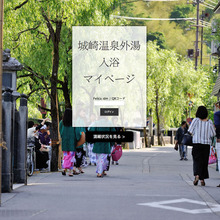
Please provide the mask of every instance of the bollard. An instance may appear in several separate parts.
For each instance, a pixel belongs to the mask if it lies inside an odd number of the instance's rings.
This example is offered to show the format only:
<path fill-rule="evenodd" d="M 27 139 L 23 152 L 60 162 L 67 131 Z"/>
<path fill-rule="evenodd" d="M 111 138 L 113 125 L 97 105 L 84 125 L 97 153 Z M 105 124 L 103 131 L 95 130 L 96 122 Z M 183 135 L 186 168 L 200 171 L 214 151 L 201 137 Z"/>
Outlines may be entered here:
<path fill-rule="evenodd" d="M 18 163 L 18 146 L 19 148 L 18 139 L 18 127 L 20 119 L 19 113 L 15 108 L 14 117 L 15 117 L 14 120 L 13 127 L 14 125 L 13 129 L 14 137 L 14 164 L 13 168 L 14 178 L 14 183 L 18 183 L 19 182 L 18 167 L 19 166 Z"/>
<path fill-rule="evenodd" d="M 12 121 L 13 137 L 12 150 L 13 154 L 12 154 L 13 172 L 14 176 L 13 177 L 13 183 L 16 183 L 17 181 L 17 162 L 18 164 L 17 155 L 17 151 L 18 137 L 17 126 L 18 122 L 17 117 L 19 117 L 18 114 L 18 112 L 16 108 L 16 101 L 19 96 L 20 98 L 20 93 L 13 91 L 12 94 L 12 102 L 13 106 L 12 115 Z"/>
<path fill-rule="evenodd" d="M 13 187 L 13 178 L 12 159 L 12 110 L 13 106 L 12 101 L 12 92 L 10 89 L 6 89 L 4 93 L 3 92 L 2 112 L 2 116 L 3 122 L 2 126 L 3 132 L 3 138 L 6 143 L 7 150 L 2 150 L 2 192 L 11 192 Z"/>
<path fill-rule="evenodd" d="M 27 96 L 23 94 L 22 93 L 20 100 L 20 104 L 19 111 L 20 112 L 16 113 L 16 126 L 14 127 L 17 127 L 17 144 L 15 148 L 16 148 L 16 165 L 15 177 L 16 183 L 22 183 L 27 184 L 27 168 L 26 164 L 27 144 L 27 120 L 28 116 L 27 103 Z"/>

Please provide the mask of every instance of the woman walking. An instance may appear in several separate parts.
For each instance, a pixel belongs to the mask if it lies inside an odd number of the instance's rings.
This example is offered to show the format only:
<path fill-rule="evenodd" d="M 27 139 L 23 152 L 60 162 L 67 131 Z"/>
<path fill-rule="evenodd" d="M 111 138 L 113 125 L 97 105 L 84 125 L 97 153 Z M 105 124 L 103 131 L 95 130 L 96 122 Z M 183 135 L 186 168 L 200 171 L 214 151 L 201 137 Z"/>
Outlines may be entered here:
<path fill-rule="evenodd" d="M 96 167 L 96 154 L 94 153 L 93 152 L 94 143 L 87 143 L 88 154 L 90 162 L 89 165 L 90 165 L 94 164 Z M 95 122 L 96 120 L 96 115 L 93 113 L 92 113 L 90 118 L 91 124 Z M 91 126 L 89 126 L 88 130 L 89 130 Z"/>
<path fill-rule="evenodd" d="M 88 154 L 90 162 L 89 165 L 90 165 L 94 164 L 96 167 L 96 155 L 97 154 L 93 153 L 93 149 L 94 145 L 93 143 L 88 143 L 87 146 L 88 150 Z"/>
<path fill-rule="evenodd" d="M 85 156 L 85 152 L 83 148 L 85 146 L 81 145 L 79 146 L 77 146 L 76 149 L 75 157 L 76 161 L 75 163 L 76 167 L 79 171 L 79 173 L 84 173 L 83 169 L 82 171 L 83 157 Z M 73 173 L 76 174 L 78 173 L 74 170 Z M 80 128 L 84 130 L 80 130 L 84 132 L 86 131 L 82 128 Z M 75 129 L 79 129 L 78 127 Z"/>
<path fill-rule="evenodd" d="M 76 147 L 81 145 L 86 142 L 85 141 L 85 133 L 79 129 L 75 129 L 72 125 L 72 110 L 68 108 L 67 108 L 64 113 L 63 119 L 60 121 L 59 128 L 60 134 L 62 141 L 63 161 L 62 166 L 63 170 L 62 175 L 66 175 L 67 170 L 69 170 L 69 176 L 73 176 L 72 172 L 76 172 L 74 167 L 75 155 Z"/>
<path fill-rule="evenodd" d="M 108 160 L 107 157 L 111 152 L 111 146 L 114 144 L 110 142 L 95 142 L 94 145 L 93 149 L 93 153 L 96 153 L 96 158 L 97 170 L 96 168 L 97 177 L 102 177 L 107 175 L 105 171 L 109 170 L 108 169 L 109 164 L 110 165 Z M 99 132 L 104 131 L 115 131 L 115 129 L 110 127 L 91 127 L 89 131 L 95 131 Z"/>
<path fill-rule="evenodd" d="M 210 151 L 211 138 L 216 135 L 215 129 L 213 124 L 212 121 L 207 119 L 208 115 L 208 112 L 205 106 L 199 106 L 196 113 L 196 118 L 194 118 L 189 128 L 188 132 L 192 134 L 193 136 L 193 140 L 192 138 L 193 144 L 192 154 L 193 158 L 193 168 L 195 179 L 192 183 L 197 186 L 199 179 L 201 183 L 201 186 L 205 186 L 205 182 L 204 180 L 209 178 L 208 167 L 208 163 Z"/>

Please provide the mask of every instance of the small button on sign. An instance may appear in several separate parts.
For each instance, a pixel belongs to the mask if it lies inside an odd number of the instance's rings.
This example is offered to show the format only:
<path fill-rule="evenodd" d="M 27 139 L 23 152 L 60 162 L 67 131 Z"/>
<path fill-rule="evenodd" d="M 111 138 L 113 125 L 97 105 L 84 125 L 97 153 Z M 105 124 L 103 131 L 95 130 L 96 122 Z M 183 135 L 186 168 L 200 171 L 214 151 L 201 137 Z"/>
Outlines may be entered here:
<path fill-rule="evenodd" d="M 117 108 L 100 108 L 100 115 L 103 116 L 118 116 L 119 114 L 119 109 Z"/>

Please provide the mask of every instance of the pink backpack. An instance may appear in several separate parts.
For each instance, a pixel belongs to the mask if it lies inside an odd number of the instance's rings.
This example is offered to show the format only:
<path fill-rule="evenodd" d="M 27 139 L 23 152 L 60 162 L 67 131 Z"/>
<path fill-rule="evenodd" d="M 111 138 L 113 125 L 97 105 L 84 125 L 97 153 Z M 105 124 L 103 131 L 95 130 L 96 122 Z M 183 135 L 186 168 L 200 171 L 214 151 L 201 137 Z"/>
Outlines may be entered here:
<path fill-rule="evenodd" d="M 112 158 L 113 161 L 117 161 L 121 158 L 122 154 L 122 149 L 121 145 L 118 145 L 114 147 L 114 149 L 111 154 Z"/>

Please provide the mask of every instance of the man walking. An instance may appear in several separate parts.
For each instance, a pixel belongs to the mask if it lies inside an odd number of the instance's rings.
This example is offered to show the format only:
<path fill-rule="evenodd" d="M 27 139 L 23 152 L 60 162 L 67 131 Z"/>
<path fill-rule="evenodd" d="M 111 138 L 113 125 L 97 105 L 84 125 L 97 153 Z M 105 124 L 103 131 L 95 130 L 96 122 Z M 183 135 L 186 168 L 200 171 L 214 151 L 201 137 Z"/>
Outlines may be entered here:
<path fill-rule="evenodd" d="M 185 147 L 182 143 L 182 140 L 184 136 L 187 125 L 186 121 L 184 121 L 180 124 L 182 125 L 178 128 L 175 138 L 175 144 L 177 143 L 179 146 L 180 160 L 188 160 L 186 156 L 187 156 L 187 154 L 186 145 Z"/>

